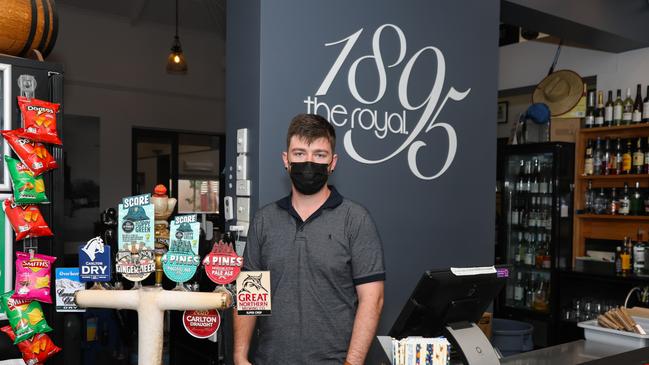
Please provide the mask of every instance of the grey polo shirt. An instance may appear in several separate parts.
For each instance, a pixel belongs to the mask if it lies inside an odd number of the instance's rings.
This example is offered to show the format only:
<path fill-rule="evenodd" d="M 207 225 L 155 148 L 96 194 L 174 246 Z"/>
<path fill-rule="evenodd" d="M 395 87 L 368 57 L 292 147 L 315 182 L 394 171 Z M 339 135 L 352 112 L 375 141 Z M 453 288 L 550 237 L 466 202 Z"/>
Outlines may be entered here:
<path fill-rule="evenodd" d="M 258 346 L 252 362 L 256 365 L 295 364 L 342 364 L 346 357 L 358 301 L 355 285 L 385 280 L 382 245 L 374 223 L 367 210 L 358 204 L 342 197 L 334 187 L 330 185 L 331 193 L 327 201 L 304 222 L 291 205 L 291 196 L 265 206 L 257 212 L 250 227 L 244 257 L 244 270 L 271 270 L 272 316 L 258 318 Z"/>

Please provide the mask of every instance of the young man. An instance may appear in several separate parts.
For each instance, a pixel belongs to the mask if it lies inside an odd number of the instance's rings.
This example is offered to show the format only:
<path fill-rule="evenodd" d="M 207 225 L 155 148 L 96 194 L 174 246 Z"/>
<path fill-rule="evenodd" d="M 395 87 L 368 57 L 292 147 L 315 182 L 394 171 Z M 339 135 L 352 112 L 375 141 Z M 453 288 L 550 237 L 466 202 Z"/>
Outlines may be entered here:
<path fill-rule="evenodd" d="M 287 133 L 287 151 L 283 153 L 283 162 L 292 182 L 291 195 L 259 209 L 250 227 L 244 257 L 244 270 L 271 270 L 272 316 L 266 317 L 234 316 L 234 360 L 236 365 L 247 365 L 251 339 L 256 323 L 258 326 L 258 346 L 251 360 L 254 365 L 335 364 L 362 365 L 375 333 L 382 308 L 385 276 L 382 247 L 376 228 L 368 212 L 361 206 L 342 197 L 334 187 L 326 184 L 328 177 L 336 168 L 335 130 L 325 119 L 317 115 L 299 114 L 292 120 Z"/>

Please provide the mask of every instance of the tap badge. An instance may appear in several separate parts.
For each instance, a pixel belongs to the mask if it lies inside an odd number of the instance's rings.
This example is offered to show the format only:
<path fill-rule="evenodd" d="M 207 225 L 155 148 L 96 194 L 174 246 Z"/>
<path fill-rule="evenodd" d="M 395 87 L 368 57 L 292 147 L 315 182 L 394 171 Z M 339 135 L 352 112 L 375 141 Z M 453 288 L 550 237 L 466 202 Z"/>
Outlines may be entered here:
<path fill-rule="evenodd" d="M 222 285 L 228 284 L 234 281 L 239 274 L 243 265 L 243 258 L 237 255 L 231 244 L 225 243 L 221 241 L 214 244 L 212 250 L 203 260 L 206 274 L 214 283 Z"/>
<path fill-rule="evenodd" d="M 79 248 L 79 264 L 80 274 L 79 278 L 81 282 L 87 282 L 91 281 L 98 282 L 106 282 L 111 280 L 111 263 L 110 246 L 105 246 L 101 237 L 95 237 Z"/>
<path fill-rule="evenodd" d="M 237 307 L 238 315 L 243 315 L 266 316 L 271 314 L 271 292 L 270 271 L 247 271 L 241 273 L 237 278 L 236 282 L 237 294 Z"/>
<path fill-rule="evenodd" d="M 170 225 L 170 240 L 169 249 L 163 256 L 161 261 L 164 273 L 171 280 L 179 283 L 183 283 L 191 279 L 195 273 L 200 262 L 200 256 L 198 256 L 200 228 L 200 224 L 197 220 L 196 214 L 188 215 L 176 216 Z"/>
<path fill-rule="evenodd" d="M 119 250 L 117 254 L 116 272 L 121 274 L 127 279 L 133 281 L 140 281 L 146 279 L 150 273 L 155 271 L 154 248 L 154 207 L 150 199 L 150 194 L 141 195 L 123 198 L 118 208 L 118 230 L 119 228 L 118 240 Z"/>

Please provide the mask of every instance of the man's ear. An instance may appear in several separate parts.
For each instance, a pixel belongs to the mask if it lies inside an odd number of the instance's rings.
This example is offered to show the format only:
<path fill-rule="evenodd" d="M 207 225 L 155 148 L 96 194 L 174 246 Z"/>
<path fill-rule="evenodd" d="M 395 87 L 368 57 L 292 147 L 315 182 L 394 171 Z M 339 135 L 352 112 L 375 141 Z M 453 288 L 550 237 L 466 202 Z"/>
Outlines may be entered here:
<path fill-rule="evenodd" d="M 338 156 L 337 154 L 334 154 L 332 158 L 332 161 L 330 165 L 330 169 L 329 173 L 332 174 L 335 169 L 337 164 Z"/>
<path fill-rule="evenodd" d="M 282 152 L 282 158 L 285 169 L 288 170 L 288 167 L 289 165 L 287 152 Z"/>

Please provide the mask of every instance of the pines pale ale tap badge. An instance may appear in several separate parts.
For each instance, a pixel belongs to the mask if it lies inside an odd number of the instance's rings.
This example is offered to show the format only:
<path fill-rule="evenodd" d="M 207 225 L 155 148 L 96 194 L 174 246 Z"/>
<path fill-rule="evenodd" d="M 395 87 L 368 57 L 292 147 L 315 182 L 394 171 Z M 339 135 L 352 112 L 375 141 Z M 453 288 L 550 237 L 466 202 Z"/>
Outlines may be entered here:
<path fill-rule="evenodd" d="M 155 270 L 154 247 L 154 207 L 151 203 L 151 194 L 141 195 L 123 198 L 122 202 L 118 207 L 118 244 L 119 250 L 117 254 L 116 272 L 123 275 L 126 279 L 137 282 L 145 279 Z"/>
<path fill-rule="evenodd" d="M 170 243 L 169 250 L 162 256 L 162 265 L 165 275 L 170 279 L 178 283 L 183 283 L 191 279 L 195 273 L 200 262 L 200 257 L 198 255 L 200 228 L 200 224 L 197 220 L 197 214 L 191 215 L 182 215 L 176 216 L 170 225 Z"/>
<path fill-rule="evenodd" d="M 234 281 L 239 274 L 243 265 L 243 258 L 237 255 L 231 244 L 220 241 L 214 244 L 212 250 L 203 260 L 206 274 L 214 283 L 222 285 L 228 284 Z"/>

